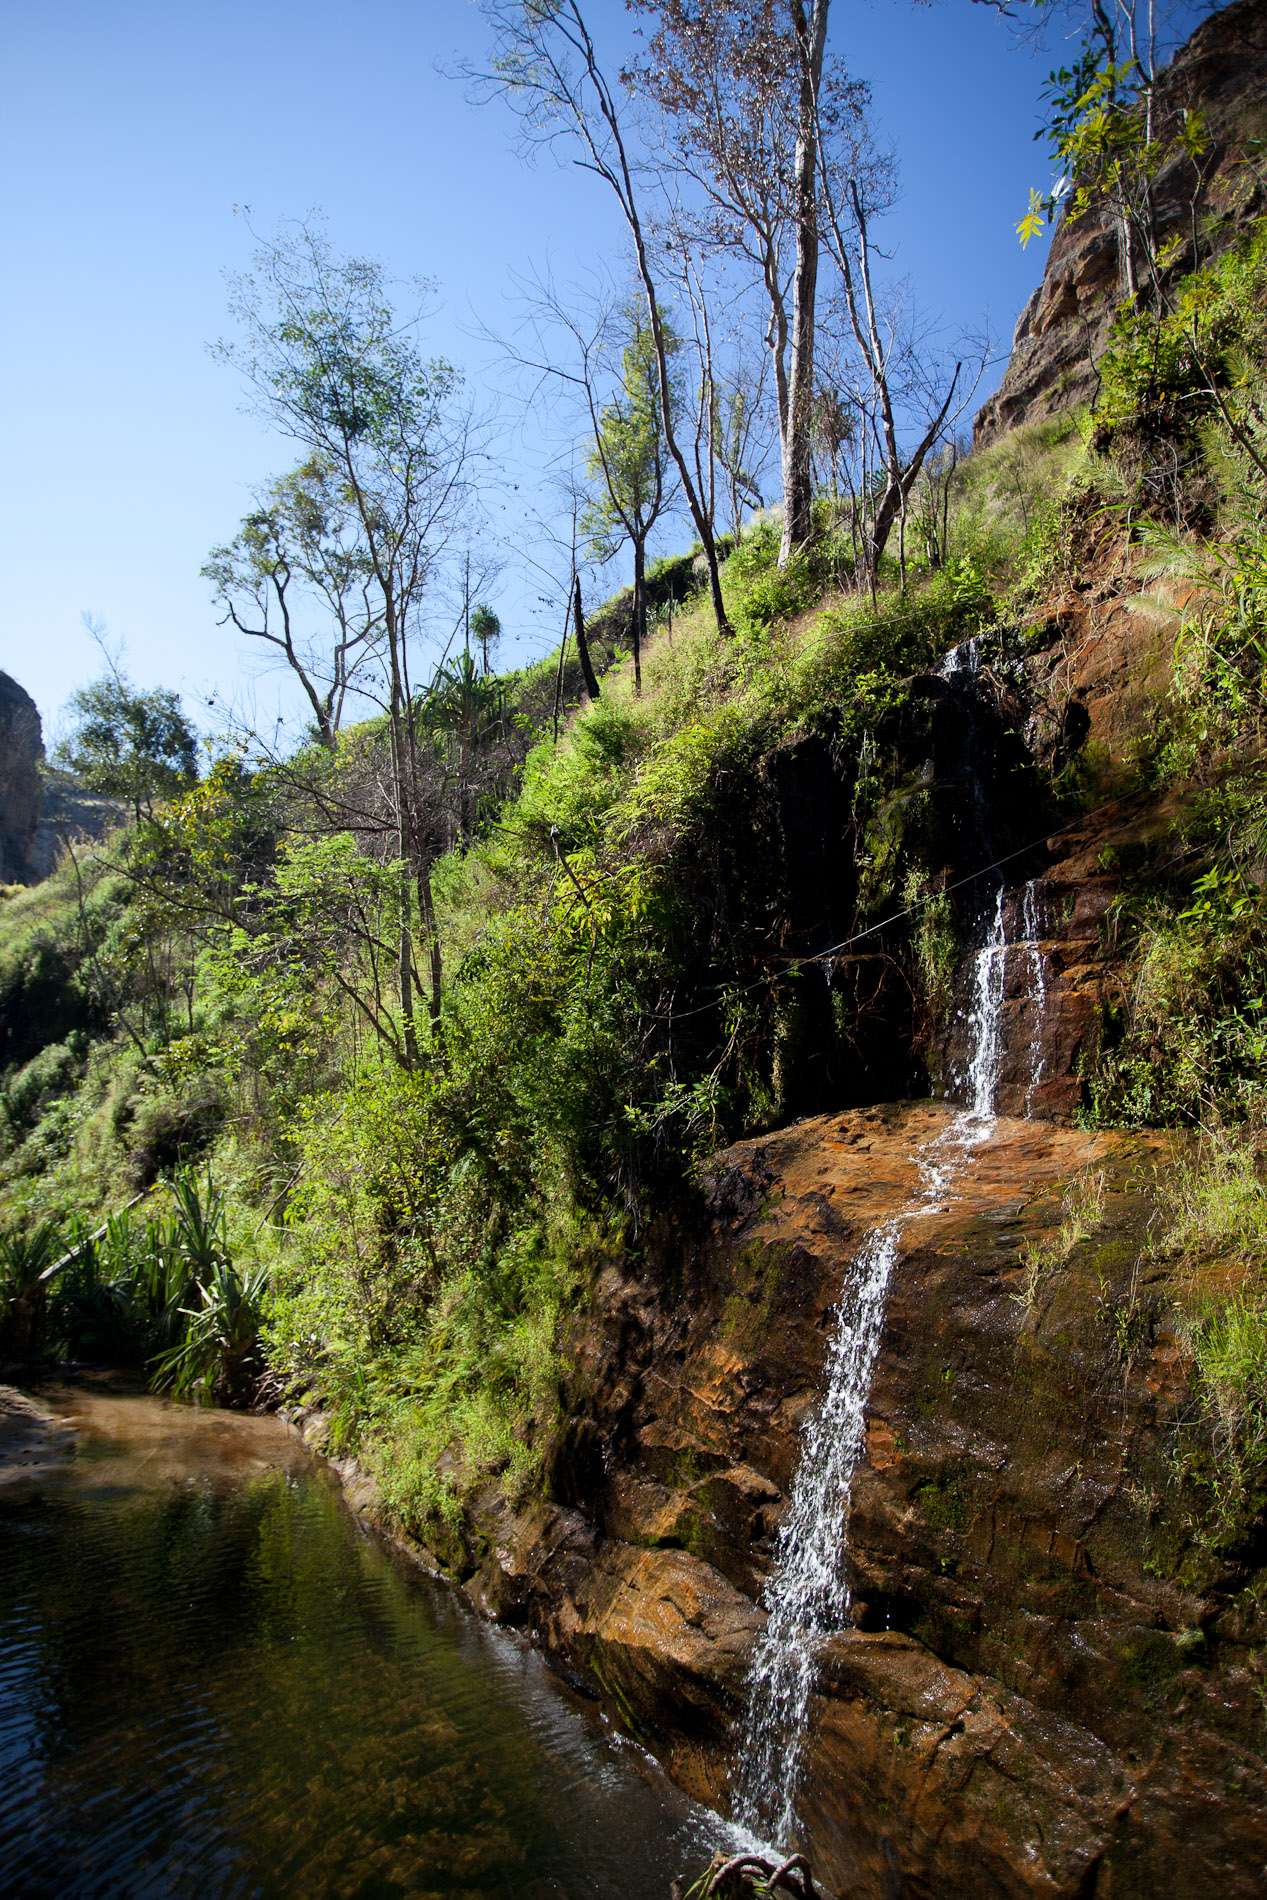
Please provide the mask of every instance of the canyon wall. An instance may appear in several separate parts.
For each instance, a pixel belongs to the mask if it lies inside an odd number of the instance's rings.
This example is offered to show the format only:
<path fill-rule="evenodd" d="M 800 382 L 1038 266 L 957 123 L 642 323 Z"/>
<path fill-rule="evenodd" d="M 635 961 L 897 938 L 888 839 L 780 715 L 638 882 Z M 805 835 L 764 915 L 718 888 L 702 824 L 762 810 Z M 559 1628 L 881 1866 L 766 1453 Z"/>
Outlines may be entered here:
<path fill-rule="evenodd" d="M 1167 278 L 1172 282 L 1193 266 L 1192 224 L 1200 222 L 1201 258 L 1216 255 L 1243 236 L 1251 221 L 1262 214 L 1264 198 L 1257 166 L 1243 162 L 1267 132 L 1267 10 L 1260 0 L 1240 0 L 1204 21 L 1176 55 L 1159 88 L 1159 126 L 1162 133 L 1188 107 L 1201 111 L 1210 143 L 1199 172 L 1185 159 L 1175 158 L 1159 173 L 1153 195 L 1160 244 L 1174 246 Z M 1099 385 L 1094 362 L 1103 350 L 1117 305 L 1125 294 L 1118 227 L 1105 204 L 1098 200 L 1074 223 L 1062 219 L 1053 235 L 1044 275 L 1016 322 L 1009 365 L 999 389 L 976 414 L 974 446 L 984 447 L 1010 429 L 1092 401 Z"/>
<path fill-rule="evenodd" d="M 1136 1895 L 1258 1894 L 1267 1862 L 1267 1767 L 1262 1754 L 1262 1631 L 1228 1595 L 1253 1553 L 1206 1561 L 1192 1489 L 1178 1484 L 1167 1451 L 1190 1398 L 1183 1353 L 1167 1321 L 1166 1272 L 1140 1254 L 1157 1169 L 1169 1160 L 1167 1139 L 1004 1118 L 968 1163 L 954 1197 L 910 1224 L 893 1275 L 847 1534 L 854 1619 L 820 1650 L 800 1803 L 803 1836 L 823 1879 L 847 1896 Z M 693 1793 L 726 1811 L 745 1744 L 745 1683 L 807 1415 L 820 1402 L 826 1345 L 865 1238 L 914 1192 L 916 1154 L 954 1111 L 919 1103 L 814 1118 L 716 1157 L 697 1233 L 662 1235 L 645 1259 L 605 1273 L 573 1342 L 579 1406 L 556 1457 L 552 1502 L 509 1514 L 493 1495 L 447 1560 L 483 1611 L 526 1629 Z M 1051 1238 L 1070 1179 L 1100 1179 L 1104 1198 L 1092 1232 L 1059 1263 L 1032 1273 L 1026 1243 Z"/>
<path fill-rule="evenodd" d="M 39 711 L 28 693 L 6 673 L 0 671 L 0 881 L 23 882 L 32 874 L 32 860 L 42 807 L 42 778 L 40 769 L 44 754 Z"/>

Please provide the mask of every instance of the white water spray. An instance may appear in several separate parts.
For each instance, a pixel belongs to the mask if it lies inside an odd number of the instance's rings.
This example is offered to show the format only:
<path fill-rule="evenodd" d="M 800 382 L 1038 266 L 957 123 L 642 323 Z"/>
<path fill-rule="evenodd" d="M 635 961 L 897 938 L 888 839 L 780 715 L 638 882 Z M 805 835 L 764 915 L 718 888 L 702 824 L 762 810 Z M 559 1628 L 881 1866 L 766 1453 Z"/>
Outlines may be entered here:
<path fill-rule="evenodd" d="M 1002 1054 L 1002 1016 L 1006 970 L 1005 891 L 1000 883 L 985 941 L 973 957 L 966 1106 L 942 1132 L 915 1152 L 920 1187 L 907 1205 L 873 1230 L 858 1256 L 849 1285 L 842 1294 L 825 1368 L 826 1394 L 803 1428 L 802 1454 L 777 1539 L 774 1566 L 764 1595 L 769 1618 L 755 1649 L 747 1686 L 745 1734 L 732 1811 L 734 1821 L 763 1839 L 790 1846 L 796 1829 L 795 1807 L 819 1652 L 825 1638 L 851 1625 L 851 1605 L 845 1563 L 851 1484 L 865 1438 L 866 1410 L 882 1333 L 888 1288 L 904 1231 L 912 1220 L 942 1205 L 973 1151 L 991 1135 Z M 1038 1022 L 1031 1045 L 1031 1096 L 1041 1070 L 1041 1011 L 1046 992 L 1037 942 L 1037 912 L 1030 885 L 1026 894 L 1026 929 L 1038 976 Z"/>
<path fill-rule="evenodd" d="M 1047 999 L 1047 959 L 1040 940 L 1044 922 L 1036 879 L 1024 886 L 1021 908 L 1023 936 L 1019 941 L 1008 941 L 1005 917 L 1005 890 L 1001 883 L 996 892 L 986 938 L 972 958 L 969 983 L 970 994 L 965 1013 L 968 1026 L 968 1055 L 964 1067 L 955 1069 L 951 1092 L 966 1099 L 972 1113 L 981 1117 L 994 1115 L 1003 1061 L 1003 1008 L 1010 957 L 1023 956 L 1026 975 L 1026 997 L 1023 1007 L 1029 1020 L 1028 1069 L 1022 1113 L 1029 1117 L 1046 1065 L 1043 1040 Z"/>
<path fill-rule="evenodd" d="M 973 992 L 969 1015 L 969 1055 L 967 1077 L 970 1113 L 978 1117 L 992 1117 L 1002 1057 L 1002 1008 L 1005 986 L 1007 947 L 1004 914 L 1005 888 L 999 883 L 989 934 L 973 960 Z"/>
<path fill-rule="evenodd" d="M 802 1454 L 776 1544 L 775 1565 L 766 1593 L 768 1620 L 755 1649 L 749 1676 L 745 1738 L 731 1814 L 737 1824 L 763 1839 L 789 1845 L 795 1830 L 795 1799 L 801 1771 L 808 1713 L 821 1641 L 851 1624 L 851 1599 L 844 1566 L 845 1536 L 852 1478 L 863 1447 L 867 1405 L 881 1337 L 889 1282 L 907 1223 L 942 1204 L 973 1149 L 990 1134 L 990 1117 L 968 1110 L 915 1152 L 920 1187 L 908 1205 L 874 1230 L 858 1256 L 851 1285 L 843 1291 L 825 1368 L 826 1394 L 804 1428 Z"/>
<path fill-rule="evenodd" d="M 1031 1013 L 1031 1032 L 1029 1050 L 1029 1079 L 1023 1111 L 1026 1117 L 1030 1115 L 1035 1095 L 1046 1067 L 1043 1045 L 1047 992 L 1047 961 L 1040 942 L 1044 919 L 1041 913 L 1036 879 L 1031 881 L 1024 888 L 1022 916 L 1029 976 L 1029 1000 Z"/>

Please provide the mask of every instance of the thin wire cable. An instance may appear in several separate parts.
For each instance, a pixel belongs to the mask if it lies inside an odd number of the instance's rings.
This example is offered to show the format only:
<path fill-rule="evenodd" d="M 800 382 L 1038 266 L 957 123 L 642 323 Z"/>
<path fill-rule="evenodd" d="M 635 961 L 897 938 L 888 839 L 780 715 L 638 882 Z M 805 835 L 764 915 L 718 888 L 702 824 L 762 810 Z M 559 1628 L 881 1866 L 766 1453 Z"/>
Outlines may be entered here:
<path fill-rule="evenodd" d="M 728 997 L 739 997 L 770 985 L 789 969 L 836 959 L 840 953 L 906 917 L 913 915 L 936 895 L 945 895 L 976 882 L 982 877 L 1072 831 L 1092 818 L 1116 805 L 1138 798 L 1139 792 L 1130 792 L 1104 802 L 1064 826 L 1045 832 L 1038 838 L 979 868 L 914 904 L 894 913 L 825 950 L 812 954 L 788 958 L 784 970 L 772 972 L 736 990 L 726 991 Z M 658 1015 L 656 1019 L 677 1022 L 714 1010 L 718 1005 L 716 1001 L 689 1010 Z"/>

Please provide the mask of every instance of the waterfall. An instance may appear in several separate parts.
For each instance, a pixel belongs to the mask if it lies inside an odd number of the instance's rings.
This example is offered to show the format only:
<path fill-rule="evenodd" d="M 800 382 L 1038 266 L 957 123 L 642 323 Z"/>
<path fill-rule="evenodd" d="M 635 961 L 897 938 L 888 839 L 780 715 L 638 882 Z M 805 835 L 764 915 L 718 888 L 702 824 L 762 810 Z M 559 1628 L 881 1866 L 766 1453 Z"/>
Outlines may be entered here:
<path fill-rule="evenodd" d="M 1029 977 L 1030 1006 L 1032 1017 L 1029 1051 L 1029 1079 L 1023 1113 L 1028 1117 L 1046 1066 L 1043 1051 L 1043 1033 L 1047 999 L 1046 958 L 1039 941 L 1045 920 L 1040 910 L 1037 880 L 1031 880 L 1024 888 L 1022 916 Z"/>
<path fill-rule="evenodd" d="M 844 1560 L 852 1478 L 864 1444 L 867 1405 L 882 1333 L 889 1282 L 908 1223 L 942 1204 L 976 1147 L 991 1134 L 1003 1050 L 1002 1021 L 1006 968 L 1005 887 L 999 882 L 983 942 L 972 960 L 965 1109 L 915 1153 L 920 1187 L 907 1205 L 873 1230 L 857 1256 L 849 1284 L 842 1292 L 824 1371 L 826 1394 L 803 1428 L 801 1457 L 776 1542 L 775 1561 L 763 1598 L 769 1615 L 749 1668 L 743 1747 L 736 1776 L 732 1818 L 750 1833 L 788 1848 L 796 1830 L 795 1804 L 819 1649 L 825 1638 L 851 1625 L 851 1602 Z M 1032 883 L 1026 890 L 1024 915 L 1038 1016 L 1031 1042 L 1031 1097 L 1041 1072 L 1041 1013 L 1046 993 L 1041 954 L 1037 945 L 1037 900 Z"/>
<path fill-rule="evenodd" d="M 1025 1012 L 1029 1019 L 1028 1070 L 1022 1113 L 1028 1117 L 1046 1067 L 1043 1040 L 1047 995 L 1047 960 L 1040 941 L 1044 923 L 1037 880 L 1031 880 L 1023 889 L 1021 905 L 1022 940 L 1008 942 L 1005 914 L 1006 889 L 1001 882 L 994 894 L 984 941 L 972 957 L 969 978 L 969 999 L 964 1014 L 968 1027 L 968 1053 L 965 1065 L 954 1069 L 952 1086 L 946 1091 L 964 1101 L 972 1115 L 989 1118 L 994 1115 L 1003 1056 L 1003 1011 L 1009 956 L 1023 955 L 1026 974 Z"/>
<path fill-rule="evenodd" d="M 852 1285 L 843 1292 L 825 1366 L 826 1394 L 804 1428 L 802 1454 L 776 1544 L 775 1564 L 765 1596 L 769 1616 L 755 1649 L 748 1680 L 745 1737 L 731 1811 L 736 1824 L 763 1839 L 789 1845 L 795 1829 L 794 1803 L 802 1764 L 808 1708 L 817 1672 L 817 1652 L 823 1638 L 850 1625 L 852 1604 L 844 1567 L 844 1536 L 852 1478 L 864 1441 L 867 1403 L 882 1332 L 888 1286 L 904 1230 L 911 1219 L 940 1205 L 973 1148 L 989 1134 L 989 1119 L 966 1113 L 915 1152 L 921 1185 L 912 1202 L 873 1231 L 857 1258 Z"/>
<path fill-rule="evenodd" d="M 816 1673 L 818 1644 L 825 1635 L 849 1620 L 849 1592 L 841 1572 L 840 1526 L 865 1428 L 865 1404 L 882 1326 L 887 1286 L 896 1257 L 902 1222 L 897 1216 L 875 1230 L 857 1260 L 857 1283 L 842 1300 L 826 1366 L 827 1395 L 805 1428 L 801 1460 L 777 1541 L 774 1572 L 766 1596 L 769 1615 L 755 1652 L 749 1676 L 746 1736 L 731 1818 L 760 1837 L 787 1845 L 794 1826 L 793 1803 L 800 1772 L 806 1715 Z"/>
<path fill-rule="evenodd" d="M 972 1000 L 969 1015 L 969 1055 L 967 1074 L 970 1113 L 986 1119 L 993 1115 L 1002 1051 L 1002 1008 L 1005 987 L 1007 946 L 1004 913 L 1005 888 L 1000 880 L 987 939 L 973 959 Z"/>

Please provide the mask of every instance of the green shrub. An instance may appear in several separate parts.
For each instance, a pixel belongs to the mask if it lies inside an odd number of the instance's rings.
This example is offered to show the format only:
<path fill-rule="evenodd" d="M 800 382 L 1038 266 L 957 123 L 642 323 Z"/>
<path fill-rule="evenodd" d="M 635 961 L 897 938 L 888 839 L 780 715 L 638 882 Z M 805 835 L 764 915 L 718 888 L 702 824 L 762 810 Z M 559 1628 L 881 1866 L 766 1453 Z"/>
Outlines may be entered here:
<path fill-rule="evenodd" d="M 737 633 L 757 634 L 804 611 L 821 593 L 822 586 L 808 554 L 798 552 L 781 568 L 778 563 L 781 533 L 775 524 L 767 522 L 756 525 L 742 540 L 722 569 L 724 596 L 727 612 Z"/>
<path fill-rule="evenodd" d="M 12 1133 L 20 1135 L 36 1123 L 51 1101 L 71 1088 L 83 1072 L 82 1048 L 75 1042 L 49 1043 L 5 1082 L 2 1097 L 4 1110 Z"/>
<path fill-rule="evenodd" d="M 1261 1296 L 1242 1294 L 1214 1305 L 1202 1315 L 1190 1329 L 1188 1341 L 1205 1399 L 1216 1419 L 1220 1448 L 1240 1461 L 1257 1463 L 1267 1456 L 1267 1303 Z"/>
<path fill-rule="evenodd" d="M 1115 320 L 1107 347 L 1097 366 L 1101 382 L 1091 447 L 1099 454 L 1109 454 L 1140 482 L 1140 498 L 1148 508 L 1178 522 L 1199 522 L 1211 512 L 1210 497 L 1200 492 L 1227 451 L 1226 421 L 1240 413 L 1241 437 L 1262 429 L 1262 406 L 1251 396 L 1247 404 L 1239 392 L 1261 372 L 1267 333 L 1267 220 L 1261 220 L 1242 245 L 1205 264 L 1182 283 L 1165 315 L 1124 305 Z"/>

